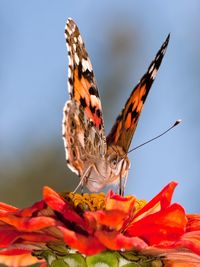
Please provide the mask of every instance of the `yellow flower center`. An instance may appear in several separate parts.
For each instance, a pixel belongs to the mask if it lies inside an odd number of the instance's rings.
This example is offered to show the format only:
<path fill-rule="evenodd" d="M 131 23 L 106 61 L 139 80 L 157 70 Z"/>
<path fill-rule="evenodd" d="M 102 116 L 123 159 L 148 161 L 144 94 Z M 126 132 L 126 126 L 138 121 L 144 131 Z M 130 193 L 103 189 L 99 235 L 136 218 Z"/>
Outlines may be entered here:
<path fill-rule="evenodd" d="M 81 194 L 71 192 L 67 193 L 61 194 L 67 202 L 71 204 L 74 208 L 83 211 L 81 212 L 90 211 L 104 210 L 105 208 L 105 195 L 103 192 L 99 193 L 95 193 L 89 194 L 87 193 Z"/>
<path fill-rule="evenodd" d="M 102 193 L 90 193 L 92 194 L 87 193 L 81 194 L 70 192 L 66 193 L 61 193 L 61 195 L 67 203 L 68 203 L 75 209 L 81 213 L 82 213 L 86 211 L 90 211 L 105 210 L 105 200 L 106 198 L 105 193 L 101 192 Z M 146 201 L 142 199 L 140 200 L 136 199 L 135 204 L 134 214 L 142 208 L 145 207 L 143 206 L 147 203 Z"/>
<path fill-rule="evenodd" d="M 144 207 L 146 205 L 147 201 L 143 199 L 138 200 L 140 199 L 136 199 L 134 207 L 135 207 L 134 214 Z"/>

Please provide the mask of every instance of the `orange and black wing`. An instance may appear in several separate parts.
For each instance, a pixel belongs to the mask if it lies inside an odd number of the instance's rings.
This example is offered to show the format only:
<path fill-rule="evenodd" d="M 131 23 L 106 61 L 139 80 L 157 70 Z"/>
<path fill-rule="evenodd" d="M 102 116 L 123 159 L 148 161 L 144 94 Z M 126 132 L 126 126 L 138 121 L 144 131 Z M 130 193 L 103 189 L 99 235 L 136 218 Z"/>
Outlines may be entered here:
<path fill-rule="evenodd" d="M 69 89 L 70 100 L 66 102 L 63 112 L 63 124 L 62 126 L 64 143 L 67 163 L 70 169 L 78 175 L 82 177 L 93 162 L 101 159 L 105 155 L 107 147 L 102 112 L 102 108 L 98 90 L 91 62 L 87 52 L 82 37 L 76 24 L 70 17 L 67 21 L 65 29 L 65 35 L 68 52 L 69 63 L 68 70 L 68 91 Z"/>
<path fill-rule="evenodd" d="M 134 133 L 145 101 L 160 66 L 168 45 L 170 34 L 168 36 L 158 52 L 157 53 L 154 59 L 150 65 L 147 71 L 133 90 L 122 111 L 117 118 L 115 123 L 111 130 L 111 131 L 107 137 L 107 144 L 110 145 L 114 144 L 119 146 L 123 148 L 124 152 L 128 152 L 129 147 Z"/>
<path fill-rule="evenodd" d="M 102 114 L 102 108 L 98 90 L 94 74 L 92 65 L 79 30 L 75 22 L 70 18 L 66 22 L 65 35 L 68 52 L 69 63 L 68 72 L 68 88 L 70 96 L 72 100 L 77 102 L 83 110 L 86 115 L 92 122 L 98 131 L 104 139 L 104 124 Z"/>

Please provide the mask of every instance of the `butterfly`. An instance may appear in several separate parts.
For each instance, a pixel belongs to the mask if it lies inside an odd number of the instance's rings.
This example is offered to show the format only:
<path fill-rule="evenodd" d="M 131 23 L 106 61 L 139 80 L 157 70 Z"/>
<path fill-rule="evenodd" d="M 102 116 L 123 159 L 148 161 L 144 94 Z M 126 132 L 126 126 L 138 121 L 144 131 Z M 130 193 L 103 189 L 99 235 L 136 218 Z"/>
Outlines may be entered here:
<path fill-rule="evenodd" d="M 107 185 L 119 182 L 121 191 L 124 187 L 127 179 L 130 166 L 130 162 L 127 155 L 143 106 L 161 63 L 169 41 L 170 35 L 168 35 L 149 67 L 147 71 L 133 90 L 107 137 L 105 136 L 104 122 L 102 114 L 102 107 L 98 89 L 90 59 L 86 50 L 85 45 L 75 22 L 70 18 L 66 22 L 65 33 L 66 43 L 68 51 L 69 64 L 68 69 L 68 87 L 70 100 L 64 105 L 62 129 L 67 164 L 70 169 L 80 177 L 80 181 L 79 186 L 84 185 L 92 192 L 98 192 Z"/>

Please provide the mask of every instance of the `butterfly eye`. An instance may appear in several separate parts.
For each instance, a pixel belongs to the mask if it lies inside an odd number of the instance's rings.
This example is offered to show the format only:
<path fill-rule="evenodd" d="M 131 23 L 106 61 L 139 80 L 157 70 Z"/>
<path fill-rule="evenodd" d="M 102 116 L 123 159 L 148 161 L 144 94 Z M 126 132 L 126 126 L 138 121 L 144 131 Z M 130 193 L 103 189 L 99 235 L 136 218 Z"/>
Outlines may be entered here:
<path fill-rule="evenodd" d="M 116 169 L 118 163 L 118 159 L 116 155 L 115 157 L 111 158 L 110 162 L 110 166 L 112 169 Z"/>

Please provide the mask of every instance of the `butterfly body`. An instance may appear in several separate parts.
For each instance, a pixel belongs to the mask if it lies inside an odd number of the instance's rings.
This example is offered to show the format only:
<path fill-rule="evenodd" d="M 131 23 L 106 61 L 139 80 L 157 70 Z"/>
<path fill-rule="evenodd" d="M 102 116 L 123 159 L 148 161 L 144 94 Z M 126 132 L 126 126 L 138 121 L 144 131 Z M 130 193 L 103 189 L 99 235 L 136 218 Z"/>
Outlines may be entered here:
<path fill-rule="evenodd" d="M 65 130 L 64 139 L 66 140 L 67 158 L 70 158 L 70 162 L 68 162 L 69 168 L 82 178 L 84 175 L 84 182 L 88 188 L 92 192 L 97 192 L 107 185 L 114 182 L 118 180 L 120 175 L 124 177 L 128 171 L 130 163 L 124 151 L 120 146 L 112 145 L 107 146 L 107 144 L 102 141 L 101 138 L 91 122 L 83 110 L 77 102 L 69 101 L 65 104 L 64 119 Z M 73 165 L 69 164 L 73 161 Z"/>
<path fill-rule="evenodd" d="M 130 164 L 127 153 L 141 113 L 144 103 L 162 60 L 169 40 L 169 36 L 163 44 L 151 64 L 147 71 L 140 81 L 133 90 L 130 96 L 107 137 L 105 136 L 104 123 L 102 113 L 102 108 L 98 90 L 91 62 L 78 28 L 73 19 L 68 19 L 65 30 L 65 35 L 67 44 L 69 60 L 68 77 L 68 84 L 70 99 L 64 106 L 63 119 L 63 137 L 66 154 L 67 163 L 70 169 L 80 177 L 81 184 L 84 184 L 92 192 L 97 192 L 109 184 L 115 183 L 127 177 Z"/>

